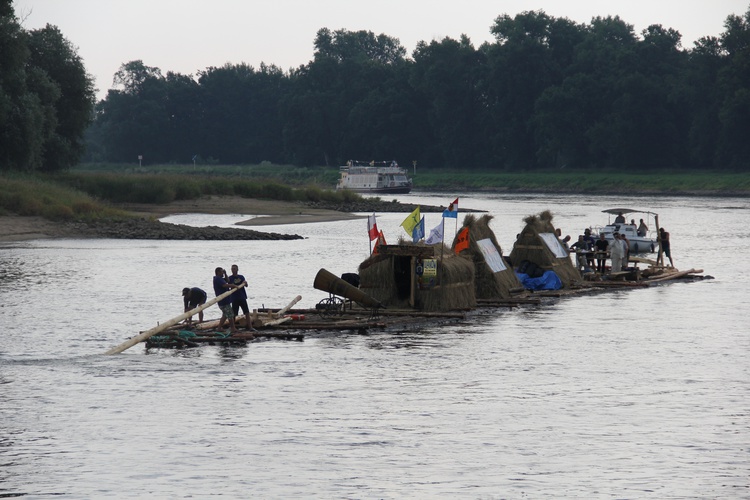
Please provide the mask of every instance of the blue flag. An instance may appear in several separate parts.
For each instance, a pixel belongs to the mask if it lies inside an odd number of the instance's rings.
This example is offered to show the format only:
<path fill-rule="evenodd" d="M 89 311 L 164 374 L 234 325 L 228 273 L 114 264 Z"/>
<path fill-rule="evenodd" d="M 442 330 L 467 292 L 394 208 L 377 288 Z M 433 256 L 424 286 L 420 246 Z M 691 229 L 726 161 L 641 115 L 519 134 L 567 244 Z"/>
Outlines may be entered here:
<path fill-rule="evenodd" d="M 419 223 L 413 228 L 412 233 L 413 242 L 416 243 L 425 237 L 425 228 L 424 217 L 422 217 Z"/>

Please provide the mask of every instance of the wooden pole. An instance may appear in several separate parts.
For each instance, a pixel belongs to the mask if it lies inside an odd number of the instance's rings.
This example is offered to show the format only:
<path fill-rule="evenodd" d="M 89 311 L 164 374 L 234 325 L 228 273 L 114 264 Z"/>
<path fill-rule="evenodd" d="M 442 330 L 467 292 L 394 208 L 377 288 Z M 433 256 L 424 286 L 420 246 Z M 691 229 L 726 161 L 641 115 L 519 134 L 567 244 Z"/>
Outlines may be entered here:
<path fill-rule="evenodd" d="M 410 296 L 409 303 L 412 308 L 415 307 L 416 282 L 416 257 L 412 256 L 411 258 L 410 267 L 411 282 L 410 283 Z"/>
<path fill-rule="evenodd" d="M 274 314 L 278 318 L 282 316 L 290 309 L 301 300 L 302 296 L 298 295 L 286 306 Z"/>
<path fill-rule="evenodd" d="M 162 331 L 192 316 L 218 302 L 243 287 L 238 287 L 224 293 L 213 299 L 189 311 L 158 325 L 158 326 L 140 334 L 113 348 L 104 353 L 106 355 L 118 354 Z"/>

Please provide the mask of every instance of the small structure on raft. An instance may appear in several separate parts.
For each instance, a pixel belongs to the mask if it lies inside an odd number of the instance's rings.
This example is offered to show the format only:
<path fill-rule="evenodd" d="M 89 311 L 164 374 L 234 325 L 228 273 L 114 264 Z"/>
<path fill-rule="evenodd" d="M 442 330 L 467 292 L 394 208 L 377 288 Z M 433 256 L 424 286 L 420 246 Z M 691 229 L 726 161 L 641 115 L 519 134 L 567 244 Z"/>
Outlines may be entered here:
<path fill-rule="evenodd" d="M 582 276 L 570 259 L 569 253 L 558 239 L 555 228 L 552 223 L 553 215 L 549 210 L 541 212 L 538 216 L 532 215 L 523 219 L 526 225 L 517 238 L 510 255 L 510 259 L 519 272 L 523 272 L 525 263 L 533 264 L 533 267 L 546 271 L 553 271 L 560 280 L 562 288 L 568 288 L 582 281 Z"/>
<path fill-rule="evenodd" d="M 483 300 L 506 299 L 510 298 L 513 293 L 522 291 L 523 287 L 513 268 L 503 256 L 501 248 L 489 224 L 494 217 L 488 214 L 484 214 L 478 218 L 472 214 L 467 214 L 464 219 L 462 227 L 454 238 L 453 247 L 455 248 L 458 237 L 465 227 L 469 229 L 468 247 L 460 251 L 459 256 L 471 260 L 475 271 L 475 291 L 477 299 Z"/>
<path fill-rule="evenodd" d="M 364 292 L 387 308 L 408 308 L 431 312 L 436 311 L 465 310 L 477 307 L 474 266 L 468 259 L 461 258 L 441 243 L 430 245 L 422 243 L 407 243 L 402 241 L 397 245 L 378 245 L 377 251 L 359 265 L 360 287 Z"/>

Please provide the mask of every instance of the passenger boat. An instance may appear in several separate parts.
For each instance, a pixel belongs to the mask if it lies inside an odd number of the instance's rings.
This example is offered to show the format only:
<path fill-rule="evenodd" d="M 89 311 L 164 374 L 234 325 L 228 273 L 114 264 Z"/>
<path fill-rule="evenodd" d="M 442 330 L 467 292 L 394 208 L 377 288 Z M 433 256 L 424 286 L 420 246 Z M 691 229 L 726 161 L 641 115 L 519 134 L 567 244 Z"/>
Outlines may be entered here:
<path fill-rule="evenodd" d="M 613 208 L 604 210 L 603 213 L 609 214 L 610 221 L 607 225 L 602 227 L 592 228 L 592 233 L 604 234 L 606 239 L 611 243 L 614 239 L 613 233 L 617 232 L 625 235 L 629 243 L 630 253 L 651 253 L 655 252 L 658 246 L 657 240 L 655 236 L 658 222 L 658 214 L 646 211 L 626 208 Z M 638 228 L 639 224 L 629 223 L 627 219 L 628 214 L 635 214 L 633 213 L 645 214 L 647 220 L 644 221 L 649 228 L 645 234 L 638 234 Z M 615 221 L 612 221 L 612 215 L 616 217 Z M 624 218 L 617 221 L 620 216 Z M 624 219 L 626 222 L 619 222 Z"/>
<path fill-rule="evenodd" d="M 408 178 L 406 170 L 398 166 L 395 161 L 371 162 L 350 161 L 344 166 L 340 167 L 340 176 L 336 188 L 338 190 L 346 189 L 357 192 L 364 193 L 403 194 L 409 193 L 412 188 L 412 181 Z"/>

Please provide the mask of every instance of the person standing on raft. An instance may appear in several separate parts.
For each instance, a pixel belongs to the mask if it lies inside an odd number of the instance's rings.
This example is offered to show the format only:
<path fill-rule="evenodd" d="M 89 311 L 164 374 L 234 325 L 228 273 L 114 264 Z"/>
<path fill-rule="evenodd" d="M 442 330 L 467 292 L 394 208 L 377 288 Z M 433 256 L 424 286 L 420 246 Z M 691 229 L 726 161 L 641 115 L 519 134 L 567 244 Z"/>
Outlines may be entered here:
<path fill-rule="evenodd" d="M 234 320 L 234 315 L 232 307 L 231 295 L 219 301 L 218 304 L 222 312 L 222 315 L 218 327 L 220 329 L 224 327 L 224 323 L 228 318 L 231 333 L 238 333 Z M 215 270 L 215 275 L 213 279 L 213 283 L 214 291 L 217 297 L 224 293 L 230 289 L 239 287 L 231 284 L 226 281 L 227 275 L 225 270 L 218 266 Z"/>
<path fill-rule="evenodd" d="M 242 309 L 244 316 L 247 331 L 256 331 L 252 326 L 252 319 L 250 315 L 247 299 L 247 294 L 244 288 L 247 286 L 247 281 L 243 275 L 238 274 L 238 265 L 234 264 L 231 267 L 231 274 L 228 279 L 229 283 L 242 288 L 242 289 L 232 294 L 232 308 L 234 317 L 236 318 L 240 309 Z"/>

